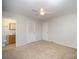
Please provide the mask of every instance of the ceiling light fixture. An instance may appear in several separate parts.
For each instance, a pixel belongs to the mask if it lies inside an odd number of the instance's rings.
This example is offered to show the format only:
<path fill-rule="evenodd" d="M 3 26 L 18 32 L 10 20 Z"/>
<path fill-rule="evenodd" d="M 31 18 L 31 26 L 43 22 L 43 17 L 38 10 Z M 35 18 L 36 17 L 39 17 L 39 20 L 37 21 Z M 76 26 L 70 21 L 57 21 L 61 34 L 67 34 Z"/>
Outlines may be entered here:
<path fill-rule="evenodd" d="M 40 10 L 40 15 L 43 15 L 41 16 L 45 15 L 44 9 L 42 7 Z"/>
<path fill-rule="evenodd" d="M 40 15 L 43 15 L 41 16 L 45 15 L 45 12 L 40 12 Z"/>

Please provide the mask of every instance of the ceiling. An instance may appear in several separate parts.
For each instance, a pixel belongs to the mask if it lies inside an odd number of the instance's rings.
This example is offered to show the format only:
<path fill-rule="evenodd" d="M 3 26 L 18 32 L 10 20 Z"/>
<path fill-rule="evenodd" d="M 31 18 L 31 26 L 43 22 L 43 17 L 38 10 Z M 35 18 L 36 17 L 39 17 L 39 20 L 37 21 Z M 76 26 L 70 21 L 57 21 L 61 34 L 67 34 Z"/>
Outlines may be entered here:
<path fill-rule="evenodd" d="M 27 17 L 29 17 L 33 19 L 37 19 L 44 20 L 50 19 L 58 16 L 70 13 L 76 13 L 77 11 L 77 0 L 2 0 L 3 7 L 2 5 L 3 12 L 4 11 L 5 11 L 13 13 L 21 14 Z M 51 13 L 48 14 L 48 13 L 43 16 L 42 17 L 39 13 L 32 11 L 32 9 L 39 10 L 41 9 L 39 8 L 45 8 L 43 9 Z"/>

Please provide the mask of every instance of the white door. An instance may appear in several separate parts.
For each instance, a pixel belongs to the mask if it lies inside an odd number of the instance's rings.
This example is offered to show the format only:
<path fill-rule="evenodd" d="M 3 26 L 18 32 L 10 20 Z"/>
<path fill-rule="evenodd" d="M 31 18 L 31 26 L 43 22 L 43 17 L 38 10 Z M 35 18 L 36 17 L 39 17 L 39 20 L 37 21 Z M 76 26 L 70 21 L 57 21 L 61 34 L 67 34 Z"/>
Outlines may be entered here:
<path fill-rule="evenodd" d="M 44 23 L 43 24 L 42 34 L 43 38 L 41 39 L 45 40 L 48 40 L 48 23 L 46 22 Z"/>

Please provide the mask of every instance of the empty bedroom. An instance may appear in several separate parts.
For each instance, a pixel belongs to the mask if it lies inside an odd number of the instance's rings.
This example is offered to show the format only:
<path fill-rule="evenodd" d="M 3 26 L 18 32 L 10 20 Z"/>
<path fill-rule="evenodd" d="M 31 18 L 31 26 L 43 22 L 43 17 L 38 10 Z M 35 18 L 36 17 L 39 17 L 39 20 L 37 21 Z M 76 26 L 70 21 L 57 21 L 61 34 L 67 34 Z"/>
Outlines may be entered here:
<path fill-rule="evenodd" d="M 77 59 L 77 0 L 2 0 L 2 59 Z"/>

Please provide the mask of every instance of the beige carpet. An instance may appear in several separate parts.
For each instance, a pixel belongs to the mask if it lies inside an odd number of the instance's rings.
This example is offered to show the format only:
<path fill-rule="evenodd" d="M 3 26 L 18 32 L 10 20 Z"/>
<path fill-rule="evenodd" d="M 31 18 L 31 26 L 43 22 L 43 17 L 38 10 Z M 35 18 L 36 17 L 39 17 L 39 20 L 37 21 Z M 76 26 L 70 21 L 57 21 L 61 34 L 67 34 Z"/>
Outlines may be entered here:
<path fill-rule="evenodd" d="M 21 47 L 8 49 L 3 49 L 3 59 L 77 59 L 76 53 L 76 49 L 63 46 L 52 42 L 44 41 L 40 40 L 42 41 L 39 41 L 27 44 L 27 45 Z"/>

